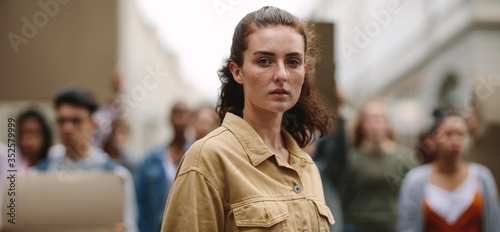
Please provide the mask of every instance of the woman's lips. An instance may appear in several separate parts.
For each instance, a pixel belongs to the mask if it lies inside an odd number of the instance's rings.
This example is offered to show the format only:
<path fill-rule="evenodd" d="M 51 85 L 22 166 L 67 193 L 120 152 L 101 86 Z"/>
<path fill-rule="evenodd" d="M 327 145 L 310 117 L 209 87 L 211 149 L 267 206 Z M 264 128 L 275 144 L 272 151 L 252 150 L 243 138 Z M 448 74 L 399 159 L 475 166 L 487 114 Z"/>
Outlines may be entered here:
<path fill-rule="evenodd" d="M 286 89 L 282 88 L 277 88 L 270 92 L 270 94 L 275 95 L 288 95 L 289 93 Z"/>

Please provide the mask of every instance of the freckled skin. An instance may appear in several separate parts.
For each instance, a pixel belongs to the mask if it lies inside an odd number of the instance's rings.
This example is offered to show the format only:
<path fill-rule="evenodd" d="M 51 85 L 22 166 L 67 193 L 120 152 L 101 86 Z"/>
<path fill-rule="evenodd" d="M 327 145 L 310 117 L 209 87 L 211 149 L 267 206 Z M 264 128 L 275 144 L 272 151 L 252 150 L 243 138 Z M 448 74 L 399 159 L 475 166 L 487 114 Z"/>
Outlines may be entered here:
<path fill-rule="evenodd" d="M 281 113 L 293 107 L 298 102 L 306 71 L 305 60 L 305 45 L 303 36 L 292 28 L 287 26 L 271 26 L 263 28 L 256 28 L 254 32 L 247 37 L 248 44 L 248 48 L 243 54 L 244 59 L 242 67 L 234 68 L 233 74 L 235 81 L 243 85 L 246 111 L 258 112 Z M 281 95 L 272 93 L 276 88 L 281 88 L 287 91 L 288 94 Z"/>

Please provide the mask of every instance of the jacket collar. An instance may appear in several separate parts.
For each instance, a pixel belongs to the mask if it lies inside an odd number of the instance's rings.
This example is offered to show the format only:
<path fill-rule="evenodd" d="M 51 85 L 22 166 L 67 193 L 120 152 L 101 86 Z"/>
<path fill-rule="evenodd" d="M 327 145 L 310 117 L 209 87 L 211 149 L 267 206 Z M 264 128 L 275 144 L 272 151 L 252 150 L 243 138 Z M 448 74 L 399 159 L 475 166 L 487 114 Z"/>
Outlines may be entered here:
<path fill-rule="evenodd" d="M 271 152 L 263 140 L 258 134 L 252 127 L 252 126 L 240 117 L 234 114 L 227 112 L 223 121 L 222 126 L 226 128 L 234 134 L 238 140 L 249 157 L 253 165 L 256 166 L 275 154 Z M 282 135 L 286 146 L 290 153 L 290 156 L 294 155 L 300 157 L 304 157 L 305 153 L 298 145 L 292 136 L 284 129 L 282 129 Z"/>

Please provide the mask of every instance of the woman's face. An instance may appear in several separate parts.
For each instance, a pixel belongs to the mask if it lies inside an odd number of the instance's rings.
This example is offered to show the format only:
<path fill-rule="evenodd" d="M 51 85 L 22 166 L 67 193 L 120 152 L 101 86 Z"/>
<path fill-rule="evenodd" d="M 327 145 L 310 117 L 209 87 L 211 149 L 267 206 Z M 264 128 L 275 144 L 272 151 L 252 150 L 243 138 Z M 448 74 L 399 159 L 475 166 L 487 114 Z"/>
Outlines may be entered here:
<path fill-rule="evenodd" d="M 44 141 L 43 135 L 42 128 L 40 124 L 36 119 L 32 118 L 26 118 L 20 126 L 21 137 L 19 141 L 19 147 L 23 155 L 39 155 L 42 150 L 43 145 Z"/>
<path fill-rule="evenodd" d="M 374 141 L 381 141 L 385 140 L 388 136 L 388 131 L 389 127 L 387 123 L 386 114 L 386 109 L 384 104 L 379 102 L 371 102 L 365 106 L 363 114 L 362 128 L 364 137 L 363 140 Z"/>
<path fill-rule="evenodd" d="M 467 125 L 463 119 L 459 117 L 452 116 L 444 119 L 436 130 L 433 137 L 436 145 L 436 152 L 437 156 L 443 156 L 446 158 L 456 158 L 463 153 L 466 143 L 468 133 L 467 129 Z"/>
<path fill-rule="evenodd" d="M 292 27 L 284 26 L 268 26 L 270 27 L 256 28 L 246 39 L 248 44 L 248 48 L 243 54 L 243 63 L 242 67 L 238 67 L 234 62 L 230 64 L 231 71 L 236 82 L 243 85 L 245 101 L 244 99 L 245 108 L 249 108 L 253 111 L 284 112 L 293 107 L 298 101 L 304 81 L 306 71 L 305 60 L 305 44 L 303 36 L 296 31 Z"/>

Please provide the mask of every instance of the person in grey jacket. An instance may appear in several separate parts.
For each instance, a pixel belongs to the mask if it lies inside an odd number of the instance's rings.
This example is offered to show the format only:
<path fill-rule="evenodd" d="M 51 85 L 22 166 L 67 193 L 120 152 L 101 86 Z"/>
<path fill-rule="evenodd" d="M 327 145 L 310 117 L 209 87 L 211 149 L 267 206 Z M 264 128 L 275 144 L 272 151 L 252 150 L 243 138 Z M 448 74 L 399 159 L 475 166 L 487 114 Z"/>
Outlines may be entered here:
<path fill-rule="evenodd" d="M 404 178 L 399 196 L 398 217 L 398 231 L 403 232 L 444 231 L 473 231 L 500 232 L 500 218 L 497 188 L 493 176 L 487 168 L 479 164 L 465 162 L 463 158 L 467 146 L 468 136 L 467 128 L 464 119 L 457 114 L 443 111 L 434 111 L 435 123 L 431 129 L 432 139 L 434 143 L 434 159 L 431 163 L 412 169 Z"/>

